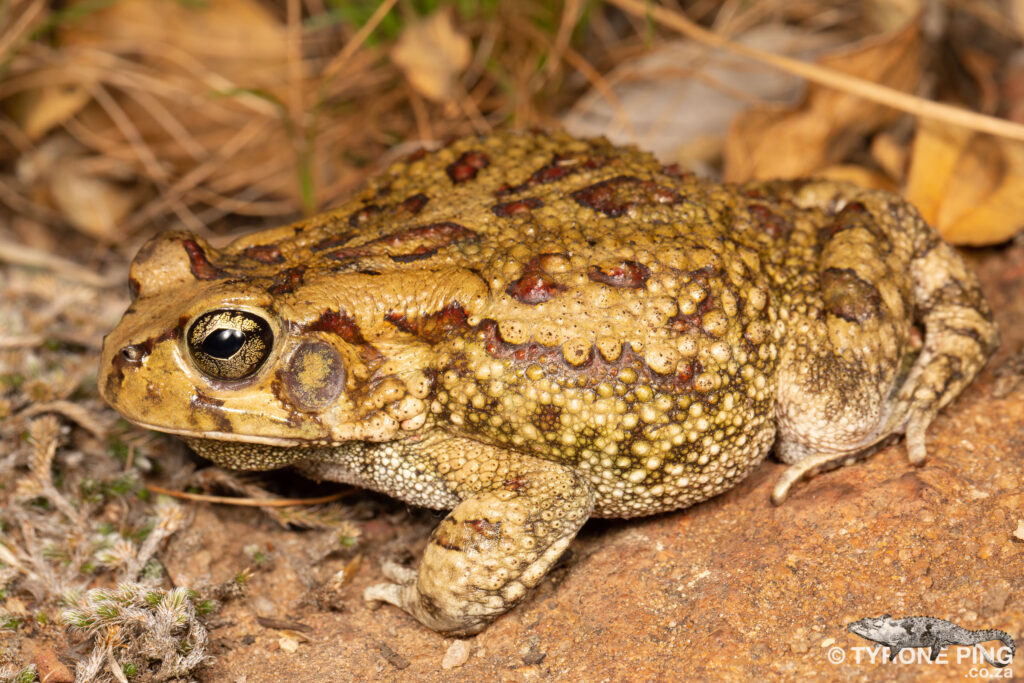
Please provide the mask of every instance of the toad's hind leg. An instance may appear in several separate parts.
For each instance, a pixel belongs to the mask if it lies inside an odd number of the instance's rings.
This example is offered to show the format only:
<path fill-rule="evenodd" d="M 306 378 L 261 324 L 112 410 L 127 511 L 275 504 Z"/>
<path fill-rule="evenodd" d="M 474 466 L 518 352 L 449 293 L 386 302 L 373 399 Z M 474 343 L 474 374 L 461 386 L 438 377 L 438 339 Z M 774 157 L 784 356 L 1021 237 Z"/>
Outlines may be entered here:
<path fill-rule="evenodd" d="M 779 428 L 778 455 L 790 465 L 773 490 L 773 501 L 782 502 L 790 486 L 803 475 L 832 467 L 852 457 L 869 453 L 891 434 L 905 433 L 910 462 L 919 463 L 926 457 L 925 430 L 940 409 L 952 400 L 979 372 L 997 345 L 997 331 L 976 279 L 960 258 L 921 218 L 911 205 L 891 193 L 861 190 L 849 185 L 824 182 L 804 184 L 791 198 L 796 204 L 832 212 L 832 223 L 825 230 L 816 282 L 794 291 L 786 341 L 780 354 L 776 399 Z M 916 325 L 924 329 L 923 340 L 917 339 Z"/>
<path fill-rule="evenodd" d="M 569 467 L 458 437 L 443 437 L 420 444 L 415 450 L 429 449 L 432 468 L 461 501 L 433 532 L 417 571 L 390 565 L 385 568 L 387 576 L 397 583 L 378 584 L 367 589 L 363 597 L 370 602 L 386 602 L 402 608 L 432 630 L 455 635 L 468 635 L 479 632 L 498 616 L 513 607 L 536 586 L 568 546 L 593 509 L 593 493 L 589 484 Z"/>

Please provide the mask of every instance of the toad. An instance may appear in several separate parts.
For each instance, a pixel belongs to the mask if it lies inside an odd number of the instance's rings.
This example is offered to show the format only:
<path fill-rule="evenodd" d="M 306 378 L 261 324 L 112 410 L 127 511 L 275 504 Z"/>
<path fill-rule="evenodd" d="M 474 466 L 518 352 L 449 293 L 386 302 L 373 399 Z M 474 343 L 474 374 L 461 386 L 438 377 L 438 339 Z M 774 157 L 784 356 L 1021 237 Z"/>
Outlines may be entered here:
<path fill-rule="evenodd" d="M 306 475 L 371 488 L 418 506 L 452 510 L 434 531 L 417 569 L 386 564 L 387 582 L 367 589 L 366 599 L 399 606 L 431 629 L 460 636 L 477 632 L 528 595 L 565 550 L 588 517 L 630 517 L 686 507 L 733 487 L 773 449 L 788 466 L 772 495 L 779 502 L 797 479 L 868 453 L 893 434 L 904 434 L 911 462 L 925 459 L 927 425 L 977 374 L 996 346 L 997 330 L 974 275 L 907 202 L 893 194 L 815 179 L 722 185 L 662 165 L 641 150 L 559 133 L 502 133 L 459 140 L 397 162 L 336 210 L 287 226 L 244 236 L 219 249 L 190 232 L 164 232 L 142 247 L 129 272 L 133 303 L 104 343 L 98 384 L 104 398 L 134 424 L 182 436 L 197 453 L 225 467 L 251 471 L 293 466 Z"/>

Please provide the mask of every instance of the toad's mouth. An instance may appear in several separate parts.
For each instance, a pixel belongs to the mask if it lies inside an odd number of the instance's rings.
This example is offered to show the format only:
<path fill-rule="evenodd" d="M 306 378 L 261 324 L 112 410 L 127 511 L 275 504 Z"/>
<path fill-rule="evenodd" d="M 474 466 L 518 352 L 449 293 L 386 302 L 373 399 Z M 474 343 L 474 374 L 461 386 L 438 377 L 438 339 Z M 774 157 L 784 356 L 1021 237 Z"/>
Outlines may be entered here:
<path fill-rule="evenodd" d="M 187 440 L 207 440 L 254 444 L 287 448 L 296 448 L 311 447 L 327 445 L 327 441 L 315 441 L 302 439 L 273 436 L 246 435 L 234 432 L 212 431 L 200 431 L 162 426 L 135 419 L 127 418 L 134 424 L 140 427 L 185 438 Z"/>

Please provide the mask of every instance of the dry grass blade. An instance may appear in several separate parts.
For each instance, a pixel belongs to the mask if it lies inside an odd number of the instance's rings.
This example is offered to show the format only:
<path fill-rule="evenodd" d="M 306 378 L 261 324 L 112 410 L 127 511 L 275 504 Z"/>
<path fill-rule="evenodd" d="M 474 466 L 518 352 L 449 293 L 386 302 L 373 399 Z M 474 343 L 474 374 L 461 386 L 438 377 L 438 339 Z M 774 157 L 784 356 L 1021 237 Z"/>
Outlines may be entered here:
<path fill-rule="evenodd" d="M 256 507 L 283 528 L 332 529 L 340 530 L 352 526 L 343 507 L 333 502 L 353 494 L 360 489 L 352 488 L 331 495 L 313 498 L 291 499 L 277 497 L 256 484 L 246 480 L 237 473 L 215 467 L 210 467 L 195 473 L 189 478 L 189 483 L 207 490 L 213 488 L 224 489 L 240 497 L 230 497 L 169 491 L 159 487 L 151 487 L 153 491 L 185 499 L 247 507 Z"/>
<path fill-rule="evenodd" d="M 322 85 L 326 85 L 347 65 L 348 61 L 363 44 L 394 6 L 398 0 L 385 0 L 374 12 L 367 21 L 344 47 L 323 70 L 321 79 Z"/>
<path fill-rule="evenodd" d="M 516 28 L 537 43 L 548 47 L 571 67 L 577 70 L 597 92 L 601 94 L 616 113 L 615 123 L 621 123 L 630 135 L 636 134 L 629 118 L 612 86 L 601 72 L 570 46 L 567 39 L 561 39 L 564 34 L 570 31 L 578 16 L 569 13 L 568 6 L 564 12 L 558 36 L 552 42 L 547 34 L 528 21 L 518 21 Z M 566 22 L 572 22 L 566 27 Z"/>
<path fill-rule="evenodd" d="M 651 5 L 641 0 L 609 0 L 610 3 L 637 17 L 648 17 L 696 41 L 711 47 L 726 49 L 734 53 L 771 66 L 821 85 L 839 90 L 923 118 L 932 119 L 1005 138 L 1024 141 L 1024 125 L 947 105 L 915 96 L 817 65 L 741 45 L 696 25 L 679 12 L 663 7 Z"/>
<path fill-rule="evenodd" d="M 77 263 L 60 257 L 51 253 L 33 248 L 7 240 L 0 240 L 0 262 L 5 262 L 11 264 L 45 269 L 60 274 L 62 278 L 93 287 L 108 287 L 112 285 L 115 278 L 104 278 Z M 123 279 L 119 272 L 115 280 Z"/>
<path fill-rule="evenodd" d="M 111 119 L 135 152 L 136 158 L 143 164 L 151 178 L 158 180 L 165 180 L 167 175 L 153 151 L 146 142 L 143 136 L 124 110 L 103 86 L 97 85 L 90 90 L 93 97 Z"/>
<path fill-rule="evenodd" d="M 58 413 L 73 421 L 91 433 L 98 439 L 105 439 L 108 431 L 100 424 L 89 410 L 81 405 L 67 400 L 56 400 L 50 402 L 33 405 L 21 412 L 19 416 L 28 417 L 46 413 Z"/>
<path fill-rule="evenodd" d="M 27 35 L 31 26 L 47 6 L 46 0 L 36 0 L 29 3 L 20 16 L 10 24 L 8 28 L 0 36 L 0 56 L 11 54 L 15 45 Z"/>
<path fill-rule="evenodd" d="M 232 157 L 252 141 L 258 139 L 266 131 L 270 124 L 269 120 L 253 119 L 233 136 L 218 152 L 216 156 L 195 167 L 171 186 L 160 199 L 151 202 L 124 223 L 128 231 L 137 230 L 147 221 L 155 217 L 158 213 L 179 200 L 185 192 L 194 187 L 207 177 L 218 172 L 224 162 Z"/>
<path fill-rule="evenodd" d="M 181 499 L 248 507 L 277 507 L 310 506 L 333 502 L 354 494 L 358 489 L 351 489 L 324 496 L 309 498 L 243 498 L 205 494 L 198 494 L 167 489 L 156 485 L 149 484 L 145 487 L 155 493 Z"/>
<path fill-rule="evenodd" d="M 36 348 L 45 342 L 45 337 L 41 335 L 31 335 L 22 337 L 0 337 L 0 349 Z"/>

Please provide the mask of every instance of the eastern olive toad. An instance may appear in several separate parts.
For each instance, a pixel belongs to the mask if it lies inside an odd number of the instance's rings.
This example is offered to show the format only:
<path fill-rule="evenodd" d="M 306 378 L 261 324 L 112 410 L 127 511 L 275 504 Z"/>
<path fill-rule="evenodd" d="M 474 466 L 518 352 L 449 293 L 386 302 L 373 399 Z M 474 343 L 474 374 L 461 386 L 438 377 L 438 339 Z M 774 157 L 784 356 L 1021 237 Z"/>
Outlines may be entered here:
<path fill-rule="evenodd" d="M 312 477 L 355 483 L 421 506 L 454 509 L 435 530 L 417 571 L 389 565 L 390 583 L 368 589 L 368 599 L 396 604 L 436 631 L 472 634 L 517 603 L 539 582 L 590 516 L 627 517 L 686 507 L 732 487 L 772 449 L 790 466 L 774 491 L 778 500 L 798 477 L 869 451 L 892 434 L 905 433 L 911 461 L 923 461 L 928 423 L 977 375 L 996 345 L 996 327 L 974 276 L 910 205 L 896 195 L 821 180 L 721 185 L 682 173 L 633 148 L 555 134 L 501 134 L 463 139 L 396 163 L 338 209 L 289 226 L 245 236 L 218 250 L 188 232 L 163 233 L 143 247 L 131 267 L 132 306 L 104 344 L 99 384 L 104 397 L 132 422 L 183 437 L 196 452 L 228 468 L 260 470 L 291 466 Z"/>

